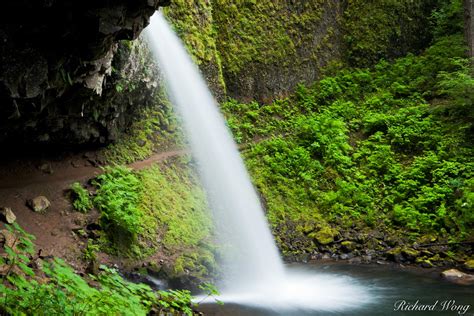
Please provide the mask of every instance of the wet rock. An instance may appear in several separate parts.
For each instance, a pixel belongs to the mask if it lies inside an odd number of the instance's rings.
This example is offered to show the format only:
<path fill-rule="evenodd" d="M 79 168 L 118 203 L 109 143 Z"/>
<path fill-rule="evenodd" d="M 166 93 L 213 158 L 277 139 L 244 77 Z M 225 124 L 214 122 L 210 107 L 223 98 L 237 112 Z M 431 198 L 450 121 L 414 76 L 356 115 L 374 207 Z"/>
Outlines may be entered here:
<path fill-rule="evenodd" d="M 401 252 L 401 248 L 399 248 L 397 247 L 387 252 L 386 255 L 388 259 L 397 263 L 400 263 L 404 261 L 404 258 Z"/>
<path fill-rule="evenodd" d="M 357 244 L 351 241 L 343 241 L 341 244 L 341 249 L 345 252 L 351 252 L 355 250 L 357 246 Z"/>
<path fill-rule="evenodd" d="M 361 264 L 362 262 L 362 258 L 360 257 L 355 257 L 348 260 L 350 261 L 347 261 L 351 264 Z"/>
<path fill-rule="evenodd" d="M 414 261 L 419 255 L 419 251 L 416 250 L 411 248 L 404 248 L 402 251 L 403 256 L 409 261 Z"/>
<path fill-rule="evenodd" d="M 36 270 L 42 270 L 43 268 L 43 263 L 42 259 L 38 258 L 34 259 L 32 263 L 32 267 Z"/>
<path fill-rule="evenodd" d="M 321 259 L 324 260 L 330 260 L 331 258 L 331 256 L 327 253 L 326 253 L 322 255 Z"/>
<path fill-rule="evenodd" d="M 363 262 L 368 263 L 370 263 L 372 260 L 372 256 L 370 255 L 364 255 L 366 256 L 362 256 L 362 258 Z"/>
<path fill-rule="evenodd" d="M 397 247 L 390 250 L 386 253 L 386 255 L 388 259 L 397 263 L 402 263 L 408 261 L 413 263 L 420 254 L 420 252 L 411 248 L 405 248 Z"/>
<path fill-rule="evenodd" d="M 429 260 L 426 260 L 422 261 L 422 262 L 420 266 L 424 268 L 432 268 L 433 266 L 433 265 Z"/>
<path fill-rule="evenodd" d="M 355 238 L 358 243 L 363 244 L 367 241 L 368 237 L 366 234 L 362 233 L 358 233 Z"/>
<path fill-rule="evenodd" d="M 418 239 L 418 243 L 421 245 L 425 245 L 430 244 L 436 242 L 437 238 L 435 235 L 427 234 L 428 235 L 424 235 L 419 238 Z"/>
<path fill-rule="evenodd" d="M 338 257 L 342 260 L 346 260 L 350 259 L 354 257 L 351 253 L 346 253 L 342 254 Z"/>
<path fill-rule="evenodd" d="M 463 285 L 469 285 L 474 284 L 474 275 L 470 274 L 464 273 L 456 269 L 448 269 L 450 270 L 446 270 L 441 273 L 441 276 L 448 281 L 458 284 Z"/>
<path fill-rule="evenodd" d="M 43 212 L 47 210 L 51 205 L 50 201 L 44 196 L 39 196 L 27 201 L 27 205 L 35 212 Z"/>
<path fill-rule="evenodd" d="M 146 141 L 144 139 L 141 139 L 137 140 L 137 145 L 141 147 L 144 147 L 146 145 Z"/>
<path fill-rule="evenodd" d="M 433 256 L 433 253 L 425 249 L 420 251 L 420 255 L 429 257 Z"/>
<path fill-rule="evenodd" d="M 11 208 L 7 207 L 0 207 L 0 215 L 2 219 L 3 220 L 7 223 L 10 224 L 14 223 L 16 221 L 16 217 Z"/>

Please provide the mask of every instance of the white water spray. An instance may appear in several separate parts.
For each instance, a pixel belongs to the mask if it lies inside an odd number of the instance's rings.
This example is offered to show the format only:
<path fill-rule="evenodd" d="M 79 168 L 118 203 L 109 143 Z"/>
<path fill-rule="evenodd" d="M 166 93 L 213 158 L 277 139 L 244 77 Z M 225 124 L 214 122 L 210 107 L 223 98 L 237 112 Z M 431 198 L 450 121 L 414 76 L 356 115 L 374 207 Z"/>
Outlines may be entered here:
<path fill-rule="evenodd" d="M 151 24 L 146 30 L 149 43 L 164 75 L 170 97 L 182 117 L 187 135 L 204 185 L 207 191 L 210 205 L 213 210 L 219 237 L 224 245 L 229 245 L 225 262 L 223 283 L 220 287 L 223 301 L 252 305 L 277 306 L 281 309 L 290 308 L 297 308 L 321 310 L 337 310 L 358 305 L 368 300 L 367 292 L 348 278 L 327 276 L 287 274 L 267 223 L 257 195 L 252 185 L 242 159 L 215 101 L 210 92 L 197 67 L 192 61 L 178 38 L 171 29 L 161 13 L 157 12 L 151 19 Z"/>

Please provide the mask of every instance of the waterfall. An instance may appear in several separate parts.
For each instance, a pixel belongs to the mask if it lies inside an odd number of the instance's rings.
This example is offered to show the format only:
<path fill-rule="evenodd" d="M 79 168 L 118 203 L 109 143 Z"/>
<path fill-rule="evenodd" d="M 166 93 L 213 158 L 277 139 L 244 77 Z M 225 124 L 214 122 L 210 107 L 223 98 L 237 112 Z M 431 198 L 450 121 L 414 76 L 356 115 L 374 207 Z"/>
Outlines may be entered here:
<path fill-rule="evenodd" d="M 201 179 L 208 195 L 209 204 L 213 212 L 221 244 L 225 246 L 224 254 L 223 280 L 219 287 L 224 301 L 247 302 L 253 301 L 257 304 L 280 305 L 282 309 L 294 304 L 300 307 L 317 304 L 317 309 L 337 310 L 345 306 L 360 304 L 358 300 L 367 299 L 355 283 L 344 277 L 333 279 L 327 276 L 303 275 L 291 275 L 286 272 L 267 222 L 257 194 L 253 186 L 237 147 L 215 101 L 197 67 L 187 53 L 182 43 L 174 33 L 161 13 L 157 12 L 151 19 L 150 25 L 146 30 L 147 38 L 164 76 L 170 98 L 183 120 L 184 126 Z"/>

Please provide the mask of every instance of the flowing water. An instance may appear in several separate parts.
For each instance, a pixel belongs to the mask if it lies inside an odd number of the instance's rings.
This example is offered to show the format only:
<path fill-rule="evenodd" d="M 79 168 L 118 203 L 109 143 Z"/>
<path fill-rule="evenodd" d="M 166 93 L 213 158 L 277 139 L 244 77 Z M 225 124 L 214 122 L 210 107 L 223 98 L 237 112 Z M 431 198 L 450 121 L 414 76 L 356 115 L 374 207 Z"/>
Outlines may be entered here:
<path fill-rule="evenodd" d="M 355 309 L 332 310 L 310 309 L 300 306 L 296 307 L 291 310 L 285 309 L 280 309 L 278 305 L 272 306 L 262 306 L 258 300 L 244 304 L 239 302 L 227 303 L 222 306 L 214 304 L 202 304 L 198 308 L 208 316 L 325 316 L 372 316 L 389 315 L 400 316 L 404 315 L 425 316 L 457 316 L 461 315 L 468 316 L 474 316 L 474 286 L 461 286 L 444 281 L 439 277 L 439 272 L 430 269 L 404 268 L 388 265 L 371 265 L 325 264 L 319 263 L 317 264 L 294 264 L 287 267 L 290 271 L 306 274 L 346 277 L 349 275 L 359 281 L 364 287 L 368 287 L 376 298 L 371 304 L 362 304 Z M 418 301 L 419 310 L 403 310 L 403 302 L 414 305 Z M 422 310 L 421 305 L 429 306 L 432 310 Z"/>
<path fill-rule="evenodd" d="M 186 133 L 214 214 L 218 235 L 224 248 L 223 281 L 218 286 L 222 293 L 221 300 L 225 302 L 265 308 L 269 307 L 287 311 L 291 314 L 298 310 L 322 311 L 331 312 L 357 309 L 372 303 L 377 299 L 373 288 L 365 286 L 354 278 L 338 274 L 322 274 L 311 271 L 297 271 L 285 269 L 265 218 L 258 196 L 252 185 L 242 159 L 215 101 L 199 71 L 161 13 L 157 12 L 151 19 L 151 23 L 146 31 L 150 46 L 159 64 L 167 85 L 168 94 L 182 118 Z"/>

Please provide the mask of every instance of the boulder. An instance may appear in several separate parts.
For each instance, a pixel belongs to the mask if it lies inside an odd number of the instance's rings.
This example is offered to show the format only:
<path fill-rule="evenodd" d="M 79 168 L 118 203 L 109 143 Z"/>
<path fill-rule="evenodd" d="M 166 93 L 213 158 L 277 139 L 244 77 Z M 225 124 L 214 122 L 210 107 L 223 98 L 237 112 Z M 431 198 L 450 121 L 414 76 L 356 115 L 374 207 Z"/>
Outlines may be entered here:
<path fill-rule="evenodd" d="M 0 214 L 2 218 L 6 223 L 11 224 L 15 222 L 16 221 L 16 217 L 11 208 L 7 207 L 0 207 Z"/>
<path fill-rule="evenodd" d="M 51 205 L 50 201 L 44 196 L 39 196 L 32 199 L 27 202 L 28 206 L 35 212 L 42 212 L 47 211 L 45 210 L 51 206 Z"/>
<path fill-rule="evenodd" d="M 463 285 L 470 285 L 474 284 L 474 275 L 465 273 L 460 271 L 456 269 L 448 269 L 450 270 L 446 270 L 441 273 L 441 276 L 448 281 L 458 284 Z"/>
<path fill-rule="evenodd" d="M 471 260 L 467 260 L 464 264 L 464 268 L 470 271 L 474 271 L 474 259 L 469 259 Z"/>
<path fill-rule="evenodd" d="M 2 229 L 4 230 L 0 230 L 0 241 L 3 247 L 10 247 L 10 248 L 14 247 L 16 240 L 15 235 L 11 232 L 6 229 Z"/>
<path fill-rule="evenodd" d="M 351 241 L 345 241 L 341 242 L 341 248 L 344 252 L 348 253 L 354 251 L 356 249 L 357 245 L 357 244 Z"/>
<path fill-rule="evenodd" d="M 355 257 L 348 260 L 350 261 L 347 261 L 351 264 L 361 264 L 362 262 L 362 258 L 360 257 Z"/>
<path fill-rule="evenodd" d="M 396 247 L 386 252 L 386 255 L 388 259 L 397 263 L 410 262 L 414 262 L 419 255 L 420 255 L 419 251 L 409 248 Z"/>
<path fill-rule="evenodd" d="M 328 226 L 325 226 L 316 232 L 313 232 L 308 235 L 309 237 L 314 239 L 318 244 L 322 245 L 326 245 L 331 243 L 334 242 L 334 237 L 339 233 L 335 230 Z"/>

